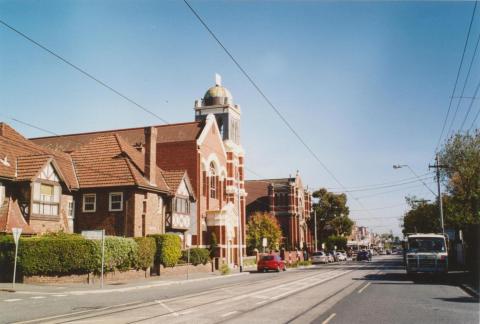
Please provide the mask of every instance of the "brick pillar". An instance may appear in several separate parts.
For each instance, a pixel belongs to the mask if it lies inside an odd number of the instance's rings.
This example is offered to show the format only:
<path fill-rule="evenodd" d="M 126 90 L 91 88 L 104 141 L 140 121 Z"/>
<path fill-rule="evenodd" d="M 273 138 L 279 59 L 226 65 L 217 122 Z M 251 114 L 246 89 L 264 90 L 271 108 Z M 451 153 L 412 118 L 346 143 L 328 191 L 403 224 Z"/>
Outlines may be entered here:
<path fill-rule="evenodd" d="M 270 184 L 268 187 L 269 208 L 269 212 L 275 215 L 275 193 L 273 184 Z"/>

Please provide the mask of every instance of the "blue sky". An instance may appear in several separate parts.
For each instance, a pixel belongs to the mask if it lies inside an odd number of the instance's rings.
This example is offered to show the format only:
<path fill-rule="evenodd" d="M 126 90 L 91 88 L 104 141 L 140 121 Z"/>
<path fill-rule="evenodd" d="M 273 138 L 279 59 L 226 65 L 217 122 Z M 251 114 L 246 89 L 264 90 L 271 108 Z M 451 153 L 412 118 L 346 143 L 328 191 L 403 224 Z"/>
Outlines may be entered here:
<path fill-rule="evenodd" d="M 191 1 L 193 6 L 320 158 L 346 187 L 359 187 L 371 184 L 386 183 L 413 177 L 407 169 L 393 170 L 392 164 L 409 164 L 419 175 L 427 172 L 443 123 L 461 55 L 474 2 L 369 2 L 271 1 L 267 2 L 239 1 Z M 336 188 L 340 187 L 297 141 L 181 1 L 0 1 L 0 18 L 76 64 L 171 122 L 193 121 L 193 105 L 214 82 L 214 72 L 221 73 L 224 85 L 232 92 L 235 102 L 242 107 L 242 142 L 247 152 L 246 159 L 247 167 L 264 177 L 285 177 L 298 171 L 312 190 L 321 187 Z M 0 112 L 2 118 L 28 137 L 47 135 L 4 117 L 12 116 L 58 133 L 67 133 L 155 124 L 160 122 L 0 25 Z M 414 194 L 430 199 L 435 199 L 420 183 L 352 193 L 361 203 L 350 199 L 351 217 L 379 232 L 400 231 L 398 218 L 405 212 L 404 196 Z M 464 95 L 471 96 L 480 74 L 480 67 L 477 59 Z M 478 11 L 466 57 L 469 63 L 475 39 L 480 31 L 480 20 Z M 463 101 L 459 113 L 462 118 L 468 104 Z"/>

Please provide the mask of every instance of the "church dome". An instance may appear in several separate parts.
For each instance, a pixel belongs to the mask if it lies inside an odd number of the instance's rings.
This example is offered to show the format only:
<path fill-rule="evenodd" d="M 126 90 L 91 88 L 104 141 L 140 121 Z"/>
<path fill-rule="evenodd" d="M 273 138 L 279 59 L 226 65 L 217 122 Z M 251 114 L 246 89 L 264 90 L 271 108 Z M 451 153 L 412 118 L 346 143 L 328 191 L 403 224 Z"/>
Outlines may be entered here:
<path fill-rule="evenodd" d="M 233 100 L 233 98 L 229 90 L 224 87 L 220 85 L 215 85 L 207 90 L 203 98 L 203 101 L 205 105 L 223 105 L 232 104 Z"/>

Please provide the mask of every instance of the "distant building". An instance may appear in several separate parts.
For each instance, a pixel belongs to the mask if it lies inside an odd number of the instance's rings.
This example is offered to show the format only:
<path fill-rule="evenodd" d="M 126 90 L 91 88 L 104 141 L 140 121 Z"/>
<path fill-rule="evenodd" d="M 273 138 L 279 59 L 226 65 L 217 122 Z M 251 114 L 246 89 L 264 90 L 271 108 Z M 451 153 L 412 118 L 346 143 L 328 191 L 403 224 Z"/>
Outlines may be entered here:
<path fill-rule="evenodd" d="M 304 186 L 298 173 L 295 177 L 276 179 L 248 180 L 245 185 L 248 193 L 247 200 L 247 218 L 258 212 L 266 212 L 270 213 L 276 217 L 281 227 L 283 235 L 281 245 L 287 249 L 300 249 L 304 247 L 313 251 L 313 224 L 311 219 L 312 211 L 312 195 Z"/>

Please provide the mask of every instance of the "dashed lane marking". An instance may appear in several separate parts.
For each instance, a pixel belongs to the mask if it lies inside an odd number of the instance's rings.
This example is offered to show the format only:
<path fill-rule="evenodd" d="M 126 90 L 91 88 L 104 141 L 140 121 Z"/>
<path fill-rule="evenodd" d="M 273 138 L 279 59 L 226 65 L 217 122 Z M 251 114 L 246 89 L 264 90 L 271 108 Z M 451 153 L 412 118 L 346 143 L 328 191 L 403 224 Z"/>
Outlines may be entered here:
<path fill-rule="evenodd" d="M 359 290 L 358 291 L 357 293 L 359 294 L 363 292 L 371 283 L 370 281 L 369 283 L 368 283 Z"/>
<path fill-rule="evenodd" d="M 56 297 L 65 297 L 68 295 L 62 294 L 57 294 L 52 296 Z"/>
<path fill-rule="evenodd" d="M 326 324 L 330 322 L 336 315 L 336 313 L 333 313 L 322 322 L 322 324 Z"/>
<path fill-rule="evenodd" d="M 189 310 L 179 313 L 179 315 L 185 315 L 189 314 L 193 312 L 193 310 Z"/>
<path fill-rule="evenodd" d="M 44 296 L 34 296 L 29 298 L 33 299 L 43 299 L 47 297 Z"/>
<path fill-rule="evenodd" d="M 221 317 L 225 317 L 238 313 L 238 311 L 233 311 L 226 313 L 222 315 L 221 316 Z"/>
<path fill-rule="evenodd" d="M 175 316 L 179 316 L 180 315 L 171 308 L 162 302 L 163 301 L 158 300 L 156 301 L 155 302 L 159 304 L 167 310 L 171 315 Z"/>
<path fill-rule="evenodd" d="M 4 300 L 4 302 L 13 302 L 20 301 L 23 299 L 8 299 Z"/>

